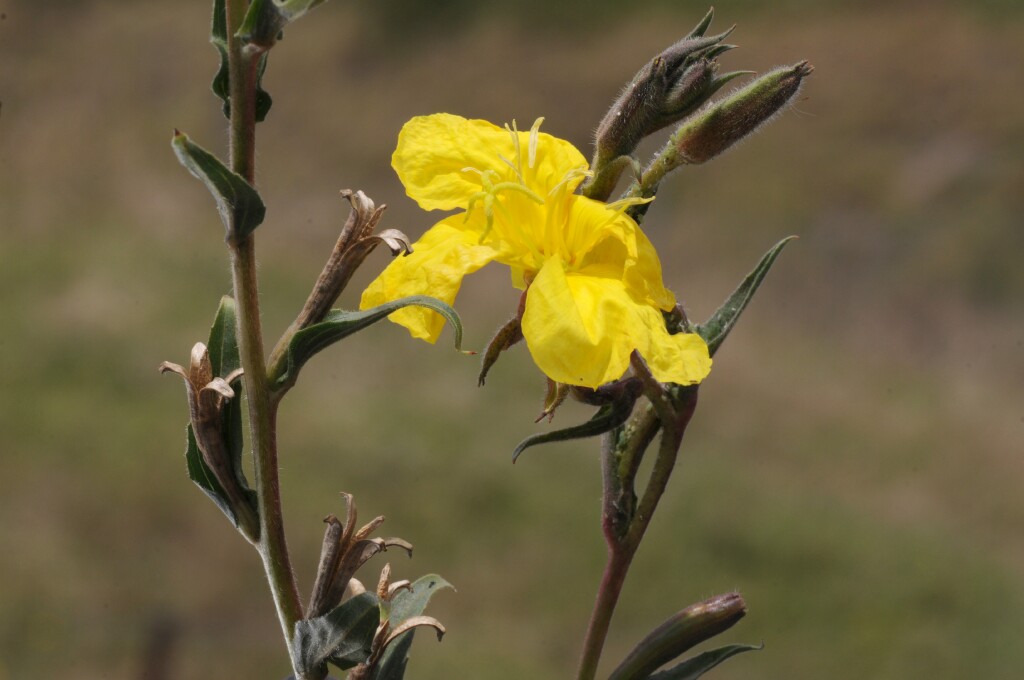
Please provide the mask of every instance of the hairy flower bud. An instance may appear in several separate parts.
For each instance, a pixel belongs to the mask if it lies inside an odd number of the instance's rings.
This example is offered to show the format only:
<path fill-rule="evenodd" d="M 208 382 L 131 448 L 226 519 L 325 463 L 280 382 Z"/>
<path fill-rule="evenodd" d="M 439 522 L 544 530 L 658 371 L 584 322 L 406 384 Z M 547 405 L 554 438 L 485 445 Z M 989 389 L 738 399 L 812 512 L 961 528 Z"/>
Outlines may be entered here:
<path fill-rule="evenodd" d="M 595 144 L 598 156 L 597 166 L 609 162 L 620 156 L 632 153 L 643 138 L 669 122 L 658 124 L 659 119 L 671 113 L 678 106 L 672 99 L 680 99 L 679 88 L 686 88 L 685 82 L 696 75 L 687 73 L 702 62 L 712 63 L 703 56 L 730 33 L 731 29 L 714 37 L 687 37 L 666 49 L 643 67 L 624 90 L 598 126 Z M 682 98 L 698 98 L 692 92 Z"/>
<path fill-rule="evenodd" d="M 680 126 L 670 142 L 677 157 L 673 167 L 685 164 L 700 164 L 712 159 L 751 133 L 781 110 L 798 92 L 802 82 L 814 69 L 804 61 L 789 67 L 780 68 L 766 74 L 694 116 Z"/>
<path fill-rule="evenodd" d="M 714 77 L 717 66 L 716 57 L 735 46 L 720 43 L 733 29 L 714 36 L 703 36 L 713 17 L 712 9 L 688 35 L 664 50 L 641 68 L 617 99 L 598 126 L 595 139 L 595 155 L 592 165 L 594 176 L 583 189 L 584 195 L 597 200 L 607 200 L 623 171 L 629 166 L 628 159 L 644 137 L 680 120 L 703 104 L 724 84 L 741 73 L 734 73 L 720 78 Z"/>
<path fill-rule="evenodd" d="M 622 680 L 647 677 L 661 666 L 671 661 L 695 646 L 730 628 L 746 614 L 746 606 L 741 596 L 735 592 L 714 597 L 686 608 L 669 618 L 640 642 L 619 666 L 609 676 L 609 680 Z"/>

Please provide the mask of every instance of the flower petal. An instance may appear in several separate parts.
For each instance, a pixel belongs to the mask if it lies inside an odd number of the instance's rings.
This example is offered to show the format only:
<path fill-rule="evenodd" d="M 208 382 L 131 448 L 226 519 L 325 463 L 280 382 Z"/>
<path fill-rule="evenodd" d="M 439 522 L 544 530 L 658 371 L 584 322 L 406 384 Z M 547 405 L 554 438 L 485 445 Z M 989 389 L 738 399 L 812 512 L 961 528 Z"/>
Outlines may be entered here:
<path fill-rule="evenodd" d="M 538 366 L 548 377 L 558 382 L 594 388 L 621 377 L 629 364 L 629 355 L 633 348 L 628 346 L 629 305 L 622 304 L 625 296 L 622 282 L 615 279 L 567 274 L 563 263 L 556 257 L 547 260 L 528 289 L 522 328 L 531 355 Z"/>
<path fill-rule="evenodd" d="M 675 295 L 664 286 L 660 261 L 656 250 L 638 225 L 635 232 L 637 255 L 636 261 L 626 266 L 624 274 L 624 279 L 632 295 L 637 299 L 652 305 L 660 309 L 667 311 L 673 308 L 676 302 Z"/>
<path fill-rule="evenodd" d="M 534 361 L 545 374 L 555 381 L 594 388 L 622 377 L 627 369 L 631 352 L 637 349 L 644 357 L 658 381 L 691 384 L 701 381 L 709 372 L 711 363 L 706 346 L 700 338 L 691 334 L 668 335 L 660 309 L 636 302 L 622 280 L 569 272 L 558 258 L 549 258 L 528 289 L 522 330 Z"/>
<path fill-rule="evenodd" d="M 669 334 L 665 328 L 665 321 L 659 309 L 645 305 L 638 305 L 637 309 L 643 321 L 650 330 L 646 349 L 639 343 L 637 348 L 645 359 L 654 377 L 660 382 L 687 385 L 700 383 L 710 373 L 712 362 L 707 345 L 703 339 L 695 333 L 687 333 Z"/>
<path fill-rule="evenodd" d="M 465 216 L 460 214 L 446 218 L 429 229 L 414 246 L 412 254 L 397 257 L 363 292 L 359 309 L 366 309 L 401 298 L 414 295 L 428 295 L 450 304 L 454 302 L 464 276 L 477 270 L 492 260 L 497 254 L 493 248 L 479 243 L 481 235 L 474 222 L 466 223 Z M 412 336 L 434 343 L 444 327 L 444 317 L 431 310 L 420 307 L 407 307 L 390 314 L 390 320 L 406 327 Z"/>
<path fill-rule="evenodd" d="M 667 311 L 675 305 L 675 296 L 664 286 L 660 261 L 653 245 L 633 219 L 621 212 L 610 208 L 604 204 L 577 196 L 571 214 L 574 252 L 584 252 L 577 269 L 583 273 L 598 272 L 611 277 L 611 271 L 619 271 L 618 276 L 624 280 L 631 294 L 636 300 Z"/>
<path fill-rule="evenodd" d="M 530 166 L 531 132 L 517 133 L 518 145 L 507 130 L 484 120 L 471 120 L 449 114 L 414 117 L 403 126 L 391 163 L 410 196 L 425 210 L 466 208 L 471 198 L 483 189 L 481 173 L 489 171 L 497 174 L 496 181 L 518 181 L 516 167 L 521 167 L 523 179 L 531 190 L 543 196 L 565 178 L 570 171 L 587 166 L 586 159 L 569 142 L 541 133 L 537 135 L 533 153 L 534 163 Z M 472 167 L 476 172 L 465 170 Z"/>

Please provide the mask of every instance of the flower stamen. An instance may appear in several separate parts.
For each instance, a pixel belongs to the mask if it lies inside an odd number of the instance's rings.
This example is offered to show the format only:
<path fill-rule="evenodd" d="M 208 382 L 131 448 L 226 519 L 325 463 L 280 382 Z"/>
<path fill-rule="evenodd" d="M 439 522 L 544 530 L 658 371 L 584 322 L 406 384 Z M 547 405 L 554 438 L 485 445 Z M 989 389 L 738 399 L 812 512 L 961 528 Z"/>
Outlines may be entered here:
<path fill-rule="evenodd" d="M 538 117 L 531 128 L 530 133 L 528 153 L 528 168 L 533 169 L 535 165 L 537 148 L 539 139 L 539 129 L 544 120 L 544 117 Z"/>

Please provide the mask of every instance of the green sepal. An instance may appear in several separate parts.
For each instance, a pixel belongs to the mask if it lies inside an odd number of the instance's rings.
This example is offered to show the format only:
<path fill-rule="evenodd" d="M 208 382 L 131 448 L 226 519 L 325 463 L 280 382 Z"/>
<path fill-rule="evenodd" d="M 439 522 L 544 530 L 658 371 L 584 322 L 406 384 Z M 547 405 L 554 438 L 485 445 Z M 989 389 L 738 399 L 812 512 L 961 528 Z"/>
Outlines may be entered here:
<path fill-rule="evenodd" d="M 214 5 L 211 35 L 211 42 L 218 51 L 220 59 L 220 65 L 211 85 L 214 94 L 222 100 L 222 108 L 224 116 L 230 119 L 230 102 L 228 48 L 225 7 L 224 0 L 215 0 Z M 258 123 L 264 121 L 272 105 L 272 98 L 262 87 L 262 78 L 266 69 L 268 55 L 265 53 L 260 56 L 257 73 L 255 100 L 255 119 Z"/>
<path fill-rule="evenodd" d="M 365 592 L 346 601 L 324 616 L 311 619 L 303 619 L 296 624 L 293 640 L 293 665 L 299 676 L 321 677 L 328 661 L 344 671 L 364 662 L 370 655 L 373 638 L 380 620 L 379 601 L 375 593 Z"/>
<path fill-rule="evenodd" d="M 176 130 L 172 139 L 172 146 L 181 164 L 194 176 L 202 181 L 213 195 L 226 230 L 226 238 L 230 241 L 243 240 L 261 224 L 265 216 L 265 206 L 256 189 L 242 177 L 228 168 L 215 156 L 190 140 L 187 135 Z"/>
<path fill-rule="evenodd" d="M 390 603 L 388 618 L 392 630 L 409 618 L 422 615 L 432 596 L 440 590 L 454 587 L 439 575 L 431 574 L 419 578 L 412 585 L 411 590 L 402 590 L 395 594 Z M 404 633 L 387 646 L 373 676 L 373 680 L 403 680 L 415 629 Z"/>
<path fill-rule="evenodd" d="M 236 312 L 233 297 L 223 296 L 211 328 L 207 344 L 213 375 L 223 377 L 240 367 L 240 358 L 236 335 Z M 232 467 L 245 499 L 253 509 L 254 515 L 258 516 L 258 496 L 249 486 L 244 474 L 242 465 L 243 439 L 241 397 L 239 393 L 235 398 L 225 402 L 222 412 L 225 450 L 229 453 Z M 190 423 L 187 427 L 186 465 L 189 478 L 220 508 L 236 528 L 240 528 L 238 517 L 232 508 L 225 491 L 203 459 Z"/>
<path fill-rule="evenodd" d="M 760 261 L 716 312 L 705 323 L 697 325 L 696 330 L 708 345 L 709 353 L 713 356 L 732 329 L 782 250 L 795 236 L 790 236 L 780 241 L 765 254 Z"/>
<path fill-rule="evenodd" d="M 688 39 L 703 37 L 712 22 L 714 15 L 714 8 L 712 7 L 703 18 L 686 37 Z"/>
<path fill-rule="evenodd" d="M 627 421 L 640 394 L 639 389 L 624 389 L 621 395 L 612 401 L 601 406 L 591 419 L 581 424 L 563 429 L 533 435 L 523 440 L 513 451 L 513 464 L 527 448 L 541 444 L 596 436 L 610 431 L 622 425 Z"/>
<path fill-rule="evenodd" d="M 696 680 L 712 669 L 733 656 L 750 651 L 757 651 L 763 649 L 763 644 L 757 646 L 741 644 L 733 644 L 714 649 L 691 658 L 672 668 L 648 676 L 647 680 Z"/>
<path fill-rule="evenodd" d="M 271 376 L 275 388 L 293 384 L 296 380 L 300 369 L 312 356 L 329 346 L 385 318 L 394 311 L 409 306 L 419 306 L 434 310 L 443 316 L 452 326 L 455 337 L 454 341 L 456 349 L 461 351 L 462 335 L 463 331 L 460 318 L 452 307 L 438 299 L 427 296 L 411 296 L 386 303 L 370 309 L 359 311 L 333 310 L 326 315 L 323 321 L 296 332 L 289 342 L 284 370 L 280 376 Z"/>

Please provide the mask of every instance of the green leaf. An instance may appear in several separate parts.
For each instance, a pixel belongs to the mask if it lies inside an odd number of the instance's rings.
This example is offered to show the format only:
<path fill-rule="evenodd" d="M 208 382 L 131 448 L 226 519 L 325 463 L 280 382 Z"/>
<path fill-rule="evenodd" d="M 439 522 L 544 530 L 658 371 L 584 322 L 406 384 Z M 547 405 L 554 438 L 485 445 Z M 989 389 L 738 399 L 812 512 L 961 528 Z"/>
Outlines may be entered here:
<path fill-rule="evenodd" d="M 333 310 L 327 314 L 323 321 L 296 332 L 289 343 L 286 365 L 283 373 L 273 381 L 275 387 L 294 383 L 301 368 L 313 355 L 331 345 L 385 318 L 394 311 L 409 306 L 419 306 L 434 310 L 442 315 L 452 326 L 455 336 L 455 348 L 461 351 L 462 329 L 460 318 L 453 308 L 441 301 L 427 296 L 412 296 L 390 302 L 367 310 L 357 311 Z"/>
<path fill-rule="evenodd" d="M 214 375 L 224 377 L 241 365 L 236 335 L 236 312 L 233 297 L 223 296 L 211 328 L 207 345 Z M 203 459 L 198 447 L 191 424 L 187 429 L 187 446 L 185 456 L 189 478 L 222 510 L 237 529 L 240 521 L 227 500 L 227 494 Z M 230 455 L 233 470 L 244 495 L 254 510 L 258 507 L 257 495 L 249 486 L 243 472 L 242 464 L 243 438 L 240 394 L 227 402 L 222 411 L 225 446 Z"/>
<path fill-rule="evenodd" d="M 241 367 L 240 352 L 237 339 L 237 319 L 235 301 L 231 296 L 223 296 L 211 328 L 207 345 L 214 375 L 223 377 Z M 242 400 L 240 390 L 242 383 L 238 382 L 232 386 L 236 391 L 236 397 L 227 401 L 223 408 L 222 415 L 224 419 L 223 431 L 225 436 L 226 449 L 230 455 L 233 470 L 241 488 L 254 509 L 258 507 L 257 494 L 249 486 L 244 474 L 242 463 L 242 456 L 244 445 L 242 422 Z"/>
<path fill-rule="evenodd" d="M 193 142 L 184 134 L 176 130 L 172 142 L 172 146 L 180 162 L 194 176 L 203 182 L 214 197 L 227 233 L 227 240 L 242 240 L 254 231 L 262 222 L 265 216 L 265 206 L 256 189 L 243 178 L 229 169 L 215 156 Z"/>
<path fill-rule="evenodd" d="M 399 591 L 391 600 L 388 618 L 392 629 L 411 617 L 422 615 L 431 597 L 440 590 L 453 587 L 442 577 L 432 574 L 417 579 L 412 585 L 412 589 Z M 402 680 L 408 660 L 408 654 L 413 640 L 414 630 L 409 630 L 390 643 L 377 666 L 373 680 Z"/>
<path fill-rule="evenodd" d="M 246 43 L 253 44 L 267 50 L 275 44 L 280 37 L 282 31 L 289 21 L 280 11 L 275 2 L 271 0 L 252 0 L 237 34 Z"/>
<path fill-rule="evenodd" d="M 258 46 L 265 50 L 271 48 L 280 38 L 283 30 L 287 24 L 299 18 L 327 0 L 252 0 L 237 34 L 245 41 Z"/>
<path fill-rule="evenodd" d="M 729 658 L 738 654 L 749 651 L 755 651 L 763 649 L 763 645 L 756 646 L 740 644 L 733 644 L 703 653 L 684 662 L 670 669 L 650 675 L 646 680 L 696 680 L 715 667 Z"/>
<path fill-rule="evenodd" d="M 279 11 L 288 18 L 288 21 L 293 21 L 317 6 L 324 3 L 327 0 L 273 0 L 274 5 L 278 7 Z"/>
<path fill-rule="evenodd" d="M 224 0 L 215 0 L 211 33 L 211 41 L 217 50 L 220 57 L 220 65 L 212 83 L 212 90 L 223 102 L 223 112 L 226 118 L 230 118 L 230 98 L 227 31 Z M 255 110 L 255 122 L 262 122 L 271 108 L 272 102 L 271 96 L 262 89 L 262 78 L 266 68 L 267 56 L 265 52 L 260 58 L 257 74 Z"/>
<path fill-rule="evenodd" d="M 215 376 L 225 376 L 241 366 L 239 349 L 237 341 L 237 317 L 234 299 L 230 296 L 222 296 L 214 321 L 211 327 L 207 345 L 212 369 Z"/>
<path fill-rule="evenodd" d="M 602 405 L 592 418 L 584 423 L 555 431 L 536 434 L 524 439 L 515 449 L 513 453 L 513 464 L 521 454 L 527 448 L 541 444 L 595 436 L 602 434 L 622 425 L 628 420 L 640 392 L 635 390 L 624 390 L 619 398 L 607 404 Z"/>
<path fill-rule="evenodd" d="M 380 620 L 379 601 L 375 594 L 366 592 L 348 600 L 322 617 L 301 620 L 296 624 L 293 642 L 293 664 L 300 677 L 308 675 L 318 676 L 328 661 L 345 670 L 365 661 L 369 656 L 373 638 Z"/>
<path fill-rule="evenodd" d="M 187 445 L 185 455 L 188 476 L 221 510 L 236 528 L 239 528 L 239 520 L 227 500 L 227 494 L 217 480 L 213 473 L 203 460 L 197 444 L 191 423 L 187 427 Z"/>
<path fill-rule="evenodd" d="M 712 357 L 731 331 L 739 317 L 761 284 L 776 259 L 782 250 L 796 236 L 790 236 L 780 241 L 765 254 L 754 270 L 750 272 L 739 286 L 713 315 L 705 323 L 697 325 L 696 330 L 707 344 Z"/>

